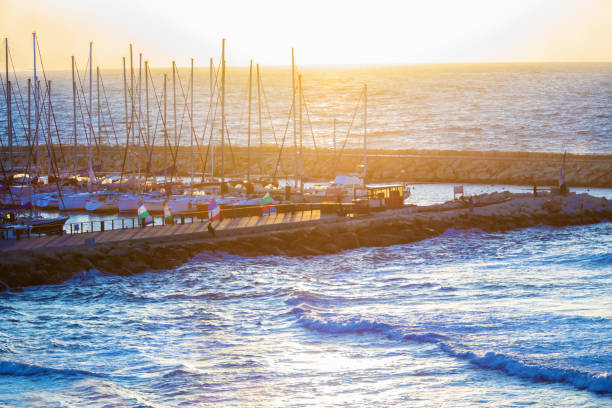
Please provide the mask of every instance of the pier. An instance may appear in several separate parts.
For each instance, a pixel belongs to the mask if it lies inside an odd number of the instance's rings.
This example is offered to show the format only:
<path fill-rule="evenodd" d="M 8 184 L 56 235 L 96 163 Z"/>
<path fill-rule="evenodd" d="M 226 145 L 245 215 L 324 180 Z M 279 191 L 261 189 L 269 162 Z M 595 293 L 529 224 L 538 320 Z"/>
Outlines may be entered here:
<path fill-rule="evenodd" d="M 46 236 L 26 238 L 18 240 L 13 239 L 0 241 L 0 252 L 24 250 L 31 251 L 49 249 L 56 249 L 127 242 L 153 243 L 167 241 L 168 239 L 181 240 L 208 238 L 213 238 L 207 230 L 208 220 L 200 219 L 189 223 L 166 225 L 150 226 L 91 232 L 67 234 L 60 236 Z M 327 220 L 337 219 L 337 216 L 329 214 L 321 214 L 321 209 L 310 209 L 300 211 L 275 213 L 268 215 L 233 218 L 212 221 L 212 225 L 215 230 L 215 237 L 223 237 L 254 232 L 272 231 L 315 224 Z"/>
<path fill-rule="evenodd" d="M 477 229 L 484 232 L 502 232 L 514 229 L 547 225 L 558 226 L 589 224 L 612 220 L 612 201 L 586 194 L 553 195 L 543 194 L 536 196 L 503 192 L 475 196 L 473 204 L 467 205 L 459 200 L 436 205 L 417 207 L 413 206 L 371 213 L 366 216 L 350 217 L 329 213 L 323 209 L 237 218 L 225 218 L 214 223 L 216 231 L 214 238 L 207 230 L 207 221 L 184 224 L 34 238 L 0 242 L 0 285 L 8 288 L 59 283 L 78 273 L 94 269 L 106 274 L 129 275 L 150 270 L 163 270 L 175 268 L 201 253 L 233 254 L 243 256 L 317 256 L 361 247 L 405 244 L 441 235 L 448 229 Z"/>

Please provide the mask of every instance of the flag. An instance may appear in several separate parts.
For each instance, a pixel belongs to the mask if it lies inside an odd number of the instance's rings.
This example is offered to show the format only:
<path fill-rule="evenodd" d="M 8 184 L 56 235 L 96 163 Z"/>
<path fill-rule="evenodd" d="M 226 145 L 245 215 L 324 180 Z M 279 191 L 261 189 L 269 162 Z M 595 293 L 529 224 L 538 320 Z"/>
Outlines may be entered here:
<path fill-rule="evenodd" d="M 166 224 L 172 224 L 173 222 L 173 218 L 169 207 L 168 206 L 167 202 L 168 201 L 164 202 L 164 219 Z"/>
<path fill-rule="evenodd" d="M 145 206 L 143 201 L 139 201 L 137 210 L 138 216 L 139 219 L 144 218 L 151 217 Z"/>
<path fill-rule="evenodd" d="M 213 220 L 221 218 L 220 217 L 220 209 L 216 202 L 215 198 L 213 197 L 211 201 L 209 202 L 208 207 L 209 215 L 209 219 Z"/>
<path fill-rule="evenodd" d="M 145 225 L 149 225 L 153 224 L 153 219 L 148 211 L 145 206 L 143 201 L 139 201 L 138 206 L 137 213 L 138 211 L 138 218 L 141 223 L 143 218 L 144 220 L 145 218 Z"/>
<path fill-rule="evenodd" d="M 267 194 L 261 199 L 262 213 L 263 215 L 269 214 L 276 213 L 275 207 L 274 206 L 273 201 L 269 193 L 265 193 Z"/>

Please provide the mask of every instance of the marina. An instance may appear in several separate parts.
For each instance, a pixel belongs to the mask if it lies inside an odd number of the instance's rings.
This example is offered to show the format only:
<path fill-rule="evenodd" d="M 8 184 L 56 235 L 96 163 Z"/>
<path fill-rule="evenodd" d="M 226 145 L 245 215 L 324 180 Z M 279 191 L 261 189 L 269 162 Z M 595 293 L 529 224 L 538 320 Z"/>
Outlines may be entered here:
<path fill-rule="evenodd" d="M 102 2 L 2 0 L 0 22 L 0 408 L 120 407 L 149 408 L 184 407 L 608 407 L 612 397 L 612 120 L 612 7 L 604 1 L 488 0 L 390 1 L 313 1 L 304 5 L 280 0 L 219 2 L 143 0 Z"/>

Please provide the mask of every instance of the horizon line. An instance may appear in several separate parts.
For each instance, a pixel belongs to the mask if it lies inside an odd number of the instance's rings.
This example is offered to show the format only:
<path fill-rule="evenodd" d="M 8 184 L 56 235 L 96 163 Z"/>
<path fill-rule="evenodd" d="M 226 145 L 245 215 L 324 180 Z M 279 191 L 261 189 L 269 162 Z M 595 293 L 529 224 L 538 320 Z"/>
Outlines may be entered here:
<path fill-rule="evenodd" d="M 583 60 L 579 61 L 571 60 L 521 60 L 519 61 L 475 61 L 419 62 L 397 63 L 368 63 L 364 64 L 356 63 L 320 64 L 295 64 L 300 68 L 371 68 L 394 67 L 419 66 L 470 65 L 510 65 L 535 64 L 612 64 L 612 60 Z M 123 66 L 103 67 L 96 65 L 94 66 L 107 70 L 122 70 Z M 268 68 L 291 68 L 290 64 L 284 65 L 264 65 Z M 171 69 L 173 64 L 166 66 L 149 66 L 150 69 Z M 250 65 L 226 65 L 227 68 L 241 68 L 248 69 Z M 53 68 L 44 70 L 48 72 L 56 71 L 70 71 L 70 68 L 62 69 Z M 14 73 L 25 72 L 30 72 L 34 69 L 27 69 L 23 70 L 15 70 Z M 194 68 L 209 68 L 209 65 L 194 65 Z M 190 68 L 190 64 L 184 66 L 176 64 L 176 68 Z"/>

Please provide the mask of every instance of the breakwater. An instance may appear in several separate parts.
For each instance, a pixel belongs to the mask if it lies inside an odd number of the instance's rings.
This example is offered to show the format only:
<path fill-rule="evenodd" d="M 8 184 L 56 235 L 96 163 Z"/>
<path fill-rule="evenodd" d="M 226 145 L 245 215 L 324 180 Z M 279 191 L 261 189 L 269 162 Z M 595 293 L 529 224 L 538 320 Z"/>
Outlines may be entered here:
<path fill-rule="evenodd" d="M 393 150 L 376 149 L 368 151 L 368 178 L 373 181 L 399 180 L 409 182 L 449 182 L 528 185 L 557 185 L 563 154 L 552 153 L 481 151 Z M 188 176 L 191 170 L 191 149 L 182 146 L 172 152 L 164 152 L 162 147 L 154 146 L 151 150 L 132 148 L 127 159 L 122 146 L 101 145 L 94 149 L 94 163 L 100 164 L 103 172 L 137 171 L 157 173 L 176 164 L 177 175 Z M 362 150 L 346 150 L 342 153 L 328 149 L 304 149 L 303 165 L 304 175 L 311 179 L 330 180 L 338 173 L 354 173 L 363 160 Z M 566 181 L 569 186 L 602 187 L 612 187 L 612 155 L 585 155 L 567 154 L 565 166 Z M 293 148 L 286 146 L 279 162 L 277 147 L 268 145 L 262 148 L 261 157 L 258 147 L 251 151 L 251 174 L 273 175 L 278 165 L 277 177 L 292 177 L 295 168 Z M 247 174 L 248 152 L 243 145 L 225 149 L 224 174 L 242 177 Z M 52 146 L 60 170 L 74 167 L 74 148 L 70 146 Z M 194 170 L 197 174 L 203 171 L 210 172 L 210 152 L 204 147 L 193 154 Z M 76 155 L 78 168 L 86 168 L 88 164 L 87 146 L 78 146 Z M 16 148 L 14 166 L 25 166 L 27 162 L 27 152 Z M 215 175 L 221 174 L 220 149 L 215 149 Z M 39 156 L 38 165 L 43 169 L 47 169 L 47 154 Z M 47 152 L 46 147 L 39 147 L 40 151 Z"/>
<path fill-rule="evenodd" d="M 527 195 L 496 193 L 476 196 L 472 206 L 460 201 L 421 207 L 413 206 L 397 210 L 390 210 L 354 219 L 339 216 L 306 224 L 289 224 L 275 230 L 258 231 L 251 228 L 216 237 L 200 234 L 178 236 L 174 239 L 163 238 L 158 240 L 110 243 L 100 245 L 3 252 L 0 262 L 0 286 L 7 288 L 59 283 L 78 273 L 95 269 L 103 273 L 122 275 L 129 275 L 149 270 L 166 270 L 178 266 L 197 254 L 207 251 L 249 256 L 279 255 L 286 256 L 312 256 L 335 253 L 344 250 L 367 246 L 384 246 L 409 243 L 441 235 L 448 229 L 469 229 L 476 228 L 489 232 L 505 231 L 541 225 L 561 226 L 596 223 L 612 219 L 612 201 L 586 194 L 562 196 L 542 195 L 536 198 Z"/>

